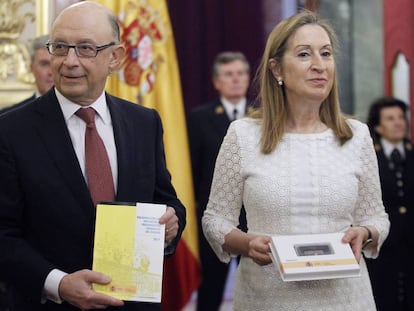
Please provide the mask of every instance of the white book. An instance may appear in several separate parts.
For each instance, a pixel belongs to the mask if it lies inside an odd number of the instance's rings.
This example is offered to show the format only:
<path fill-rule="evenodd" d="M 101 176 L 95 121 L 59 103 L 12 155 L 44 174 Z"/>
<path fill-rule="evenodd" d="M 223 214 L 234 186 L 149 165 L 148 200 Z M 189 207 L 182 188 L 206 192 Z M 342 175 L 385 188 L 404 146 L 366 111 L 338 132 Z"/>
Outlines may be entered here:
<path fill-rule="evenodd" d="M 296 281 L 354 277 L 360 276 L 360 267 L 355 257 L 349 244 L 342 243 L 343 232 L 339 233 L 297 235 L 287 235 L 273 236 L 270 244 L 271 252 L 271 257 L 280 274 L 283 281 Z"/>

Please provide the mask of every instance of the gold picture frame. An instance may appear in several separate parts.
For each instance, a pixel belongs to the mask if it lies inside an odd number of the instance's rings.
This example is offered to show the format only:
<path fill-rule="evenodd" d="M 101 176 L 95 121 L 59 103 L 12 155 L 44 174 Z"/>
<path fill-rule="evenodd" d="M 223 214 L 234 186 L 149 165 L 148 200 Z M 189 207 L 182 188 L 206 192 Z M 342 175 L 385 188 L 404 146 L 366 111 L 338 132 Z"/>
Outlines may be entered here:
<path fill-rule="evenodd" d="M 53 16 L 51 9 L 52 1 L 38 0 L 10 0 L 6 1 L 2 1 L 2 16 L 4 17 L 0 29 L 0 108 L 14 104 L 31 96 L 35 90 L 33 76 L 30 71 L 30 55 L 28 46 L 31 40 L 37 36 L 43 35 L 48 33 L 50 29 L 50 21 L 49 17 Z"/>

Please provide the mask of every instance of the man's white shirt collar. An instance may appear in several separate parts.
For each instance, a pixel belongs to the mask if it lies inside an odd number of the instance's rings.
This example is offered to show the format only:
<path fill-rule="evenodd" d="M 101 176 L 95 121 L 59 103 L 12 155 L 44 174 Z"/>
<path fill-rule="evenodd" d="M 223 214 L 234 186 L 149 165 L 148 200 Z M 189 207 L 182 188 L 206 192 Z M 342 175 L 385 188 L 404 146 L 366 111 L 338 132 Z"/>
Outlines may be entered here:
<path fill-rule="evenodd" d="M 79 108 L 93 107 L 96 110 L 97 114 L 102 120 L 106 124 L 111 124 L 111 119 L 109 109 L 107 105 L 106 106 L 106 102 L 105 91 L 100 95 L 95 102 L 88 106 L 82 106 L 71 101 L 65 97 L 55 88 L 56 95 L 64 116 L 66 122 L 74 115 Z"/>
<path fill-rule="evenodd" d="M 237 119 L 239 119 L 245 116 L 246 106 L 247 102 L 246 98 L 242 98 L 237 104 L 234 104 L 227 100 L 223 97 L 220 98 L 220 99 L 230 120 L 234 119 L 233 118 L 234 111 L 236 108 L 237 112 Z"/>
<path fill-rule="evenodd" d="M 390 158 L 392 152 L 396 147 L 404 159 L 405 156 L 404 144 L 403 141 L 398 142 L 400 143 L 394 144 L 383 138 L 381 138 L 381 144 L 383 148 L 384 153 L 388 159 L 389 158 Z"/>

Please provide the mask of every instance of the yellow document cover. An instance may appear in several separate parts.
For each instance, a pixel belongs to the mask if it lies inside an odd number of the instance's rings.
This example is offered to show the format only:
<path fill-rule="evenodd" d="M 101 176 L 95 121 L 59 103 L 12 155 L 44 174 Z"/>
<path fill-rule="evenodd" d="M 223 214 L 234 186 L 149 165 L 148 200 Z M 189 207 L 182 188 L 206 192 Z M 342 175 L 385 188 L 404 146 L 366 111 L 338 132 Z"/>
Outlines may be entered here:
<path fill-rule="evenodd" d="M 108 204 L 98 204 L 97 208 L 93 263 L 93 270 L 109 275 L 112 279 L 111 283 L 104 285 L 94 284 L 94 290 L 125 301 L 161 302 L 161 297 L 163 264 L 164 254 L 164 239 L 165 225 L 159 225 L 159 219 L 166 210 L 166 206 L 159 204 L 136 203 L 136 205 Z"/>

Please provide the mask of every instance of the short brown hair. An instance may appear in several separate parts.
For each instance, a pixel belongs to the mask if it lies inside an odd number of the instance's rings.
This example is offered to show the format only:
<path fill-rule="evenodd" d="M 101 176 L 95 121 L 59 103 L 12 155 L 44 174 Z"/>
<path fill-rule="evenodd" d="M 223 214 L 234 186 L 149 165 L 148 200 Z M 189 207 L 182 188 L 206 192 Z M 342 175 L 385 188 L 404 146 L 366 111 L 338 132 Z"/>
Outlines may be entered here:
<path fill-rule="evenodd" d="M 47 43 L 49 39 L 49 35 L 43 35 L 35 38 L 33 40 L 30 45 L 29 51 L 31 60 L 31 62 L 33 62 L 35 57 L 36 51 L 43 48 L 46 49 L 46 43 Z"/>
<path fill-rule="evenodd" d="M 240 52 L 236 51 L 226 51 L 218 54 L 215 58 L 213 64 L 212 77 L 213 79 L 217 77 L 219 73 L 219 69 L 221 65 L 230 63 L 234 61 L 239 60 L 243 62 L 246 66 L 246 70 L 248 74 L 250 71 L 250 67 L 248 62 L 244 54 Z"/>

